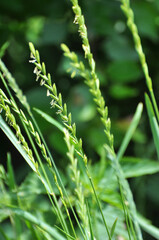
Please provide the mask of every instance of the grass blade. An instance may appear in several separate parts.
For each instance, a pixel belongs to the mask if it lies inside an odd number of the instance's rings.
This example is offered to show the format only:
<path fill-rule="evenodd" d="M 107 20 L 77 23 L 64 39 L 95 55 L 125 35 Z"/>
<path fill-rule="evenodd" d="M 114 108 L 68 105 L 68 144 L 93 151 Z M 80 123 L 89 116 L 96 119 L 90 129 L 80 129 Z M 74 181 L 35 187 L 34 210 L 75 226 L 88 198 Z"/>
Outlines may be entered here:
<path fill-rule="evenodd" d="M 34 108 L 35 113 L 36 112 L 47 121 L 56 127 L 61 131 L 64 132 L 64 127 L 61 125 L 63 124 L 61 124 L 49 115 L 40 110 L 41 109 Z"/>
<path fill-rule="evenodd" d="M 14 173 L 13 166 L 12 168 L 11 156 L 9 152 L 7 155 L 7 177 L 9 185 L 9 188 L 11 192 L 14 191 L 16 192 L 16 196 L 17 194 L 17 189 Z M 16 236 L 20 236 L 21 235 L 23 231 L 21 222 L 18 216 L 13 216 L 12 219 L 12 223 L 14 226 L 16 234 Z M 12 202 L 12 204 L 16 204 L 18 203 L 17 200 L 13 199 Z M 18 200 L 18 195 L 17 198 Z"/>
<path fill-rule="evenodd" d="M 19 143 L 18 139 L 16 137 L 5 122 L 1 116 L 0 117 L 0 127 L 5 134 L 9 139 L 15 147 L 26 161 L 33 171 L 36 171 L 36 169 L 34 165 L 31 161 L 26 153 L 22 147 Z"/>
<path fill-rule="evenodd" d="M 9 238 L 4 231 L 0 225 L 0 232 L 2 236 L 3 236 L 5 240 L 11 240 Z"/>
<path fill-rule="evenodd" d="M 141 42 L 140 35 L 139 37 L 138 29 L 134 21 L 134 13 L 130 6 L 130 0 L 121 0 L 121 8 L 123 12 L 127 18 L 127 25 L 131 32 L 134 40 L 135 46 L 135 48 L 138 54 L 143 71 L 146 81 L 147 86 L 150 93 L 151 98 L 153 107 L 157 117 L 159 123 L 159 112 L 154 94 L 152 83 L 152 80 L 149 74 L 149 71 L 148 66 L 146 60 L 145 53 L 144 55 L 143 48 Z"/>
<path fill-rule="evenodd" d="M 15 208 L 9 207 L 10 210 L 15 214 L 25 220 L 27 220 L 32 223 L 38 226 L 39 227 L 43 230 L 50 234 L 50 235 L 55 238 L 53 239 L 61 240 L 65 240 L 65 238 L 61 235 L 59 234 L 57 230 L 49 225 L 42 221 L 41 220 L 30 213 L 21 209 L 17 208 Z"/>
<path fill-rule="evenodd" d="M 139 103 L 136 110 L 135 114 L 126 134 L 121 145 L 117 155 L 117 160 L 120 161 L 120 160 L 123 156 L 132 137 L 134 132 L 138 125 L 140 120 L 143 108 L 143 104 L 141 103 Z"/>
<path fill-rule="evenodd" d="M 150 100 L 148 95 L 146 94 L 145 93 L 145 98 L 146 106 L 147 110 L 150 123 L 151 128 L 154 141 L 158 157 L 159 160 L 159 126 L 157 122 L 157 120 L 155 116 L 154 110 L 153 109 L 152 104 Z"/>
<path fill-rule="evenodd" d="M 129 178 L 142 176 L 150 174 L 153 174 L 159 172 L 159 162 L 157 161 L 152 160 L 143 158 L 142 159 L 133 157 L 123 157 L 121 161 L 121 166 L 124 173 L 125 178 Z"/>
<path fill-rule="evenodd" d="M 55 225 L 56 228 L 67 236 L 71 239 L 76 240 L 75 238 L 68 234 L 60 228 L 59 227 Z"/>
<path fill-rule="evenodd" d="M 18 140 L 10 129 L 5 122 L 1 116 L 0 117 L 0 127 L 15 147 L 26 161 L 31 168 L 32 170 L 36 172 L 36 169 L 34 165 L 31 161 L 28 156 L 24 150 L 21 145 L 20 145 Z M 45 187 L 50 194 L 52 193 L 52 192 L 46 180 L 41 176 L 40 178 Z"/>
<path fill-rule="evenodd" d="M 8 172 L 7 170 L 8 174 L 8 181 L 10 190 L 12 190 L 16 189 L 16 185 L 14 173 L 11 160 L 11 156 L 9 152 L 7 155 L 7 166 Z"/>
<path fill-rule="evenodd" d="M 0 58 L 2 58 L 4 56 L 6 51 L 9 46 L 10 42 L 9 44 L 9 41 L 7 41 L 1 46 L 0 51 Z"/>
<path fill-rule="evenodd" d="M 116 218 L 111 228 L 111 233 L 110 231 L 111 237 L 113 237 L 116 225 L 118 218 Z"/>
<path fill-rule="evenodd" d="M 93 182 L 91 177 L 89 174 L 89 179 L 93 190 L 96 201 L 100 211 L 102 218 L 102 219 L 104 223 L 105 228 L 108 235 L 108 239 L 111 240 L 112 239 L 110 233 L 110 232 L 107 225 L 104 215 L 102 209 L 101 204 L 97 195 Z"/>
<path fill-rule="evenodd" d="M 144 230 L 144 231 L 148 233 L 156 239 L 157 239 L 159 240 L 159 228 L 156 227 L 152 225 L 150 221 L 139 215 L 137 216 L 138 220 L 138 221 L 140 225 Z"/>
<path fill-rule="evenodd" d="M 90 240 L 94 240 L 95 239 L 93 231 L 93 227 L 92 226 L 90 212 L 88 202 L 86 201 L 87 212 L 88 216 L 89 223 L 90 233 Z"/>

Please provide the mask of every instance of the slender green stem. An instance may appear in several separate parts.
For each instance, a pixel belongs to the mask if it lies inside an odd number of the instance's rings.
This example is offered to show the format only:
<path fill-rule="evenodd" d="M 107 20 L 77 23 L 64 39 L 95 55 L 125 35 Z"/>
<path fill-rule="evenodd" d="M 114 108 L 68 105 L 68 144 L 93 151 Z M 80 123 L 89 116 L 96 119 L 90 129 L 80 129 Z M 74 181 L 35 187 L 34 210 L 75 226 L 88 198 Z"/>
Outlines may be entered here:
<path fill-rule="evenodd" d="M 10 240 L 10 239 L 6 234 L 4 230 L 3 230 L 1 226 L 0 227 L 0 232 L 4 238 L 6 240 Z"/>
<path fill-rule="evenodd" d="M 113 143 L 114 139 L 112 134 L 111 133 L 111 122 L 109 117 L 108 116 L 108 109 L 105 105 L 105 101 L 101 93 L 100 88 L 100 82 L 95 69 L 96 68 L 95 61 L 92 54 L 88 38 L 87 29 L 85 23 L 85 19 L 83 15 L 80 7 L 78 3 L 78 0 L 71 0 L 72 4 L 72 8 L 75 15 L 75 19 L 73 23 L 78 24 L 79 32 L 80 35 L 82 40 L 82 46 L 85 54 L 85 58 L 89 61 L 88 62 L 90 69 L 90 74 L 91 78 L 87 78 L 86 80 L 86 84 L 90 87 L 90 90 L 94 97 L 94 101 L 95 101 L 97 105 L 97 109 L 101 115 L 101 119 L 105 129 L 104 131 L 107 138 L 108 144 L 110 148 L 114 151 L 114 147 Z"/>
<path fill-rule="evenodd" d="M 115 170 L 121 186 L 124 191 L 125 198 L 127 199 L 128 203 L 128 207 L 131 217 L 133 220 L 135 228 L 136 233 L 139 240 L 143 240 L 141 230 L 137 219 L 136 206 L 133 199 L 132 193 L 131 191 L 128 183 L 124 176 L 122 169 L 120 166 L 118 161 L 117 160 L 116 156 L 112 156 L 111 161 L 112 162 L 112 166 Z M 132 230 L 132 234 L 133 232 L 133 228 L 131 224 L 131 219 L 130 221 L 130 226 Z"/>
<path fill-rule="evenodd" d="M 63 191 L 69 203 L 69 205 L 73 213 L 77 223 L 79 227 L 82 234 L 83 234 L 83 231 L 80 225 L 79 221 L 73 208 L 69 199 L 69 197 L 64 186 L 61 178 L 57 168 L 53 159 L 53 157 L 48 147 L 44 138 L 31 110 L 26 98 L 26 96 L 24 96 L 22 92 L 19 88 L 15 81 L 15 80 L 9 72 L 8 70 L 2 61 L 0 59 L 0 67 L 2 70 L 9 83 L 10 86 L 16 94 L 19 100 L 23 105 L 26 109 L 33 122 L 35 126 L 35 127 L 39 133 L 40 136 L 48 153 L 49 157 L 50 158 L 54 169 Z M 11 99 L 14 101 L 14 99 L 3 76 L 0 71 L 0 75 L 4 84 Z M 71 227 L 74 234 L 75 237 L 76 235 L 72 221 L 69 216 Z"/>
<path fill-rule="evenodd" d="M 68 131 L 71 139 L 71 141 L 75 148 L 75 151 L 79 157 L 83 160 L 85 167 L 87 168 L 87 161 L 88 159 L 82 148 L 82 139 L 78 139 L 76 135 L 76 124 L 72 122 L 72 118 L 71 113 L 67 114 L 67 105 L 62 103 L 62 97 L 61 93 L 57 94 L 57 89 L 55 84 L 56 83 L 52 84 L 51 75 L 48 73 L 47 75 L 45 64 L 44 62 L 40 63 L 40 57 L 39 52 L 35 49 L 33 44 L 29 42 L 29 46 L 31 51 L 31 58 L 30 62 L 34 64 L 35 65 L 34 72 L 36 75 L 36 80 L 41 79 L 40 82 L 40 86 L 44 85 L 47 89 L 47 96 L 50 96 L 52 99 L 51 103 L 50 103 L 52 107 L 56 107 L 58 109 L 56 113 L 60 115 L 61 118 L 64 125 Z M 106 124 L 108 128 L 107 130 L 110 129 L 110 119 L 106 119 Z M 107 113 L 107 109 L 104 109 L 104 114 Z M 93 185 L 93 181 L 92 180 L 91 185 L 92 186 Z M 104 104 L 102 100 L 102 107 L 103 105 Z M 87 174 L 88 178 L 89 178 L 88 174 Z M 98 202 L 96 203 L 99 203 L 99 199 Z M 86 171 L 86 173 L 87 173 L 87 169 Z M 95 187 L 94 190 L 95 192 Z M 98 199 L 97 195 L 96 196 Z M 100 210 L 101 212 L 101 207 Z M 105 223 L 106 225 L 106 220 Z"/>
<path fill-rule="evenodd" d="M 67 155 L 70 160 L 71 165 L 70 166 L 71 171 L 72 175 L 71 177 L 75 184 L 75 193 L 77 197 L 77 205 L 76 203 L 78 213 L 82 223 L 83 229 L 84 227 L 85 236 L 87 236 L 89 231 L 89 227 L 87 214 L 86 207 L 85 198 L 82 184 L 80 180 L 80 172 L 78 169 L 77 163 L 77 158 L 74 157 L 75 150 L 74 146 L 71 144 L 69 132 L 65 129 L 64 131 L 65 137 L 64 139 L 67 145 L 68 150 Z"/>
<path fill-rule="evenodd" d="M 89 172 L 88 174 L 89 178 L 93 191 L 98 205 L 100 210 L 103 221 L 108 235 L 109 240 L 111 240 L 111 236 L 106 222 L 105 219 L 105 217 L 104 217 L 101 205 L 97 195 L 95 189 L 91 176 L 90 177 Z M 88 172 L 88 168 L 87 171 Z"/>
<path fill-rule="evenodd" d="M 153 90 L 152 81 L 152 80 L 149 74 L 148 66 L 146 60 L 145 54 L 144 54 L 142 46 L 140 37 L 138 31 L 137 27 L 134 20 L 134 15 L 133 11 L 130 6 L 130 0 L 121 0 L 121 8 L 127 18 L 127 25 L 131 32 L 134 40 L 136 50 L 138 54 L 141 65 L 145 76 L 147 86 L 150 93 L 151 99 L 153 103 L 153 106 L 159 123 L 159 112 L 154 94 Z"/>
<path fill-rule="evenodd" d="M 155 111 L 157 118 L 159 124 L 159 112 L 156 100 L 154 94 L 153 90 L 150 91 L 151 98 Z"/>
<path fill-rule="evenodd" d="M 58 179 L 59 179 L 60 184 L 68 201 L 69 205 L 78 225 L 83 236 L 84 237 L 83 231 L 80 225 L 79 221 L 73 208 L 68 195 L 66 191 L 66 188 L 64 186 L 58 170 L 54 161 L 51 153 L 44 138 L 42 133 L 34 117 L 34 116 L 30 110 L 30 113 L 29 113 L 34 124 L 37 130 L 38 131 L 43 143 L 44 143 L 45 146 L 52 163 L 54 169 Z M 70 220 L 71 228 L 72 228 L 74 236 L 76 237 L 76 235 L 73 225 L 71 218 Z M 70 214 L 69 217 L 70 219 Z"/>
<path fill-rule="evenodd" d="M 15 102 L 13 97 L 7 84 L 0 70 L 0 77 L 8 93 L 10 98 Z"/>
<path fill-rule="evenodd" d="M 27 101 L 26 97 L 23 93 L 22 91 L 17 84 L 15 80 L 11 74 L 6 67 L 3 61 L 0 58 L 0 69 L 3 73 L 3 74 L 8 81 L 8 84 L 15 93 L 15 94 L 18 99 L 22 104 L 29 112 L 30 108 L 30 107 Z"/>
<path fill-rule="evenodd" d="M 123 192 L 122 187 L 120 183 L 119 179 L 118 177 L 118 182 L 121 196 L 121 200 L 124 212 L 125 218 L 126 223 L 128 232 L 129 239 L 131 240 L 131 235 L 129 227 L 129 223 L 127 214 L 125 205 L 124 200 Z"/>
<path fill-rule="evenodd" d="M 83 63 L 82 62 L 78 62 L 78 59 L 75 53 L 71 53 L 67 46 L 66 45 L 62 45 L 62 47 L 64 51 L 66 56 L 70 58 L 74 64 L 73 63 L 73 67 L 77 68 L 80 72 L 80 75 L 85 78 L 86 82 L 86 83 L 90 88 L 91 93 L 92 93 L 95 98 L 94 99 L 97 105 L 99 113 L 101 114 L 101 120 L 105 127 L 105 132 L 109 141 L 109 143 L 106 148 L 107 148 L 108 152 L 110 151 L 112 155 L 116 155 L 115 154 L 113 146 L 113 137 L 110 133 L 110 131 L 111 123 L 109 118 L 107 118 L 108 114 L 108 110 L 105 106 L 105 102 L 103 97 L 102 96 L 99 85 L 99 80 L 95 72 L 95 64 L 92 53 L 91 54 L 90 47 L 87 35 L 87 30 L 85 24 L 84 18 L 81 11 L 80 7 L 78 4 L 78 0 L 71 0 L 71 1 L 73 5 L 73 10 L 75 14 L 75 23 L 79 24 L 79 29 L 80 35 L 82 39 L 84 52 L 85 52 L 85 56 L 88 60 L 91 69 L 91 73 L 85 69 L 85 67 Z M 138 235 L 139 239 L 142 239 L 141 231 L 135 216 L 136 216 L 136 209 L 131 192 L 131 191 L 128 184 L 123 175 L 120 168 L 121 168 L 119 164 L 116 163 L 116 156 L 113 160 L 113 161 L 115 165 L 115 171 L 117 176 L 118 174 L 124 185 L 124 189 L 128 192 L 128 197 L 131 211 L 135 214 L 134 218 L 132 213 L 131 216 L 134 221 L 134 223 L 137 235 Z M 147 84 L 151 89 L 151 80 L 148 76 L 147 79 Z M 148 73 L 146 64 L 144 62 L 143 67 L 143 68 L 146 74 Z M 140 45 L 140 49 L 141 51 L 141 47 Z M 127 0 L 124 1 L 128 2 Z"/>
<path fill-rule="evenodd" d="M 53 193 L 54 192 L 53 190 L 50 182 L 47 175 L 42 163 L 41 159 L 36 148 L 29 131 L 26 124 L 24 123 L 23 119 L 20 114 L 20 118 L 24 128 L 27 134 L 29 140 L 31 144 L 35 154 L 37 158 L 43 173 L 45 178 L 47 182 L 51 192 Z M 50 200 L 54 209 L 55 212 L 57 212 L 57 216 L 58 216 L 63 227 L 66 232 L 68 232 L 68 227 L 67 229 L 66 223 L 64 219 L 63 215 L 60 208 L 59 207 L 58 202 L 54 193 L 53 196 L 56 206 L 56 209 L 53 202 L 50 196 L 50 194 L 47 189 L 46 189 Z M 12 95 L 12 99 L 15 105 L 16 109 L 20 112 L 13 97 Z M 42 180 L 40 173 L 39 176 L 41 179 Z M 16 123 L 15 124 L 16 126 Z"/>

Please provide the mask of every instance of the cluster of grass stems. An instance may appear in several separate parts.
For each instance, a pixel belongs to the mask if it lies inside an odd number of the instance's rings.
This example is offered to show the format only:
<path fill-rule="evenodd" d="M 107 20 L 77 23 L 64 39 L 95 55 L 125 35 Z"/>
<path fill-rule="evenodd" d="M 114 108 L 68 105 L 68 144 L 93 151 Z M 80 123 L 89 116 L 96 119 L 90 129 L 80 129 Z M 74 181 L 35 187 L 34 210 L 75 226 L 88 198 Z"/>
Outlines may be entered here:
<path fill-rule="evenodd" d="M 70 193 L 63 182 L 54 160 L 40 130 L 25 96 L 18 86 L 15 80 L 9 72 L 2 60 L 0 58 L 0 77 L 6 89 L 6 93 L 0 88 L 0 127 L 20 153 L 45 188 L 46 193 L 50 202 L 50 210 L 55 214 L 57 219 L 56 226 L 51 226 L 37 217 L 25 209 L 18 194 L 13 202 L 8 202 L 3 199 L 0 203 L 1 209 L 6 211 L 18 234 L 20 234 L 17 229 L 20 229 L 22 219 L 31 232 L 33 239 L 82 239 L 89 240 L 101 239 L 99 234 L 97 234 L 94 227 L 93 206 L 96 206 L 96 212 L 100 213 L 103 224 L 105 228 L 105 239 L 119 239 L 120 237 L 117 230 L 118 220 L 118 215 L 115 216 L 114 222 L 110 225 L 106 215 L 103 210 L 103 205 L 99 198 L 95 183 L 91 173 L 89 164 L 88 157 L 84 151 L 81 138 L 79 139 L 76 134 L 76 125 L 72 120 L 72 116 L 67 108 L 67 104 L 63 102 L 61 93 L 58 93 L 56 86 L 46 69 L 45 63 L 40 61 L 40 55 L 31 42 L 29 44 L 31 55 L 30 63 L 33 64 L 37 82 L 46 89 L 47 96 L 50 98 L 50 104 L 53 109 L 61 118 L 61 122 L 51 119 L 52 124 L 58 128 L 63 134 L 65 142 L 67 146 L 67 156 L 70 162 L 70 178 L 75 187 L 72 194 L 75 199 L 73 203 L 71 199 Z M 114 139 L 111 130 L 111 121 L 108 115 L 108 108 L 106 105 L 100 89 L 100 81 L 96 73 L 96 66 L 90 46 L 87 34 L 87 29 L 85 25 L 85 20 L 77 0 L 71 0 L 73 11 L 75 15 L 74 23 L 78 25 L 78 29 L 82 42 L 85 57 L 88 62 L 88 68 L 78 58 L 77 54 L 71 51 L 65 44 L 60 44 L 64 54 L 70 61 L 71 65 L 70 72 L 72 78 L 77 74 L 81 76 L 91 93 L 102 123 L 104 132 L 106 136 L 106 142 L 103 146 L 105 154 L 105 161 L 108 161 L 116 177 L 120 194 L 121 209 L 126 227 L 124 231 L 127 233 L 127 237 L 121 239 L 130 239 L 141 240 L 143 239 L 141 227 L 151 235 L 159 240 L 159 230 L 145 221 L 137 212 L 136 207 L 131 190 L 120 163 L 141 117 L 143 107 L 142 102 L 138 104 L 135 114 L 117 153 L 114 151 Z M 131 32 L 143 71 L 149 93 L 145 95 L 146 106 L 157 154 L 159 159 L 159 113 L 153 90 L 152 84 L 137 28 L 134 22 L 134 15 L 129 0 L 121 0 L 121 8 L 127 19 L 127 25 Z M 7 158 L 8 173 L 7 174 L 1 164 L 0 175 L 1 192 L 4 197 L 7 191 L 6 185 L 8 185 L 9 190 L 17 193 L 17 186 L 15 180 L 11 162 L 11 157 L 8 153 Z M 86 179 L 86 181 L 89 186 L 89 198 L 85 193 L 85 185 L 82 179 Z M 10 239 L 5 232 L 0 226 L 0 231 L 4 239 Z M 20 102 L 24 110 L 20 109 L 12 93 L 12 91 Z M 36 111 L 49 121 L 50 117 L 39 110 Z M 51 182 L 48 172 L 53 176 Z M 25 131 L 26 140 L 23 133 Z"/>

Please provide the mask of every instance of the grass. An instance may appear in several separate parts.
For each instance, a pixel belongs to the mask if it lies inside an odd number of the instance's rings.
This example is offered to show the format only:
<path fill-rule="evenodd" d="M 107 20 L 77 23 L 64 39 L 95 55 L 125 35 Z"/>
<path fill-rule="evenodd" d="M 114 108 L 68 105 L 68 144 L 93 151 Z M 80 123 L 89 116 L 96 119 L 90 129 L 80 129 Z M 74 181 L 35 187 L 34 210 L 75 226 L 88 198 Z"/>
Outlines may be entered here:
<path fill-rule="evenodd" d="M 63 103 L 62 93 L 58 93 L 57 87 L 46 69 L 45 63 L 41 61 L 39 52 L 30 41 L 29 46 L 31 54 L 30 62 L 34 67 L 34 72 L 37 82 L 46 89 L 47 97 L 50 97 L 50 104 L 55 114 L 59 116 L 59 122 L 39 109 L 35 109 L 36 112 L 60 131 L 62 132 L 67 149 L 65 156 L 70 160 L 66 178 L 57 167 L 53 157 L 47 145 L 29 104 L 26 98 L 2 60 L 0 60 L 0 77 L 6 89 L 6 93 L 0 88 L 0 108 L 1 112 L 0 123 L 0 127 L 5 134 L 22 156 L 32 170 L 20 186 L 17 186 L 15 178 L 10 155 L 7 155 L 7 172 L 1 164 L 0 167 L 0 192 L 1 196 L 0 205 L 1 216 L 0 219 L 2 226 L 0 229 L 2 239 L 69 239 L 95 239 L 99 240 L 104 239 L 143 239 L 142 228 L 154 238 L 159 239 L 159 229 L 151 224 L 137 212 L 136 205 L 127 179 L 128 169 L 131 163 L 130 158 L 124 170 L 122 163 L 125 153 L 142 116 L 143 104 L 139 103 L 133 118 L 119 149 L 116 153 L 114 146 L 114 138 L 111 132 L 111 120 L 108 114 L 108 106 L 106 106 L 104 98 L 100 89 L 100 81 L 97 75 L 95 61 L 90 47 L 85 20 L 77 0 L 72 0 L 72 9 L 75 15 L 74 23 L 78 25 L 78 29 L 81 39 L 85 57 L 88 62 L 88 66 L 82 61 L 80 61 L 76 53 L 71 51 L 65 44 L 61 44 L 64 55 L 70 62 L 71 67 L 69 70 L 71 77 L 75 77 L 77 74 L 81 76 L 91 93 L 102 124 L 106 138 L 101 155 L 101 159 L 97 165 L 89 163 L 89 158 L 85 152 L 83 146 L 83 140 L 77 136 L 77 126 L 72 120 L 72 115 L 68 108 L 67 103 Z M 145 57 L 129 0 L 121 0 L 121 8 L 125 15 L 127 20 L 127 24 L 134 40 L 136 50 L 140 60 L 149 93 L 145 95 L 145 101 L 157 155 L 159 156 L 158 148 L 159 144 L 159 113 Z M 130 172 L 131 177 L 154 173 L 159 171 L 158 162 L 152 161 L 146 161 L 142 160 L 132 162 L 134 171 Z M 12 91 L 20 102 L 23 109 L 20 108 L 17 100 L 13 97 Z M 138 165 L 140 162 L 140 171 L 138 171 Z M 0 55 L 5 51 L 3 47 Z M 5 231 L 5 229 L 9 229 L 11 233 Z M 103 197 L 106 199 L 104 204 Z M 10 223 L 8 228 L 9 219 Z"/>

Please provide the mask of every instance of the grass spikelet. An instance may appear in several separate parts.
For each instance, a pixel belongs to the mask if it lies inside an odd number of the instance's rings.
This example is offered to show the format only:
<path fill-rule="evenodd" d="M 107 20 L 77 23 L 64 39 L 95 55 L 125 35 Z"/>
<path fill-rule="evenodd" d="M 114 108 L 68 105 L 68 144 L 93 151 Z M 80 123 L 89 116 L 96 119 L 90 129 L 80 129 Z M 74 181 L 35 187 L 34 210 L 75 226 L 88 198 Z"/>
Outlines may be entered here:
<path fill-rule="evenodd" d="M 152 80 L 149 74 L 148 66 L 146 60 L 146 59 L 142 46 L 140 37 L 138 31 L 138 29 L 135 23 L 134 19 L 134 15 L 133 11 L 130 6 L 130 0 L 121 0 L 121 8 L 127 19 L 127 25 L 131 32 L 134 40 L 135 46 L 135 48 L 138 54 L 140 61 L 144 74 L 146 81 L 147 86 L 150 93 L 151 98 L 155 111 L 158 121 L 159 123 L 159 112 L 154 94 L 152 83 Z"/>

